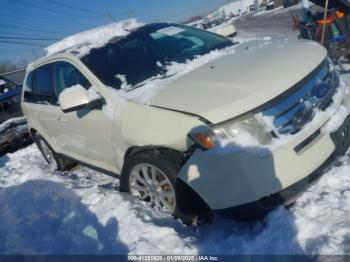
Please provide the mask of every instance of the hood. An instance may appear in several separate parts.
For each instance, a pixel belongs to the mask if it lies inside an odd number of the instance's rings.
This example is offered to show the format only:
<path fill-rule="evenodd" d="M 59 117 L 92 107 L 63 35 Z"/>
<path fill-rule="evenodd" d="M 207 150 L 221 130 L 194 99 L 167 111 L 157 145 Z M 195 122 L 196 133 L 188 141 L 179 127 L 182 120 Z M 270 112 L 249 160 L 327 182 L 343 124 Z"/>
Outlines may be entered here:
<path fill-rule="evenodd" d="M 314 70 L 326 57 L 327 51 L 320 45 L 313 41 L 299 40 L 287 42 L 283 40 L 275 42 L 269 41 L 248 42 L 237 47 L 235 53 L 214 60 L 196 69 L 173 81 L 165 88 L 160 90 L 151 100 L 149 104 L 155 106 L 198 115 L 215 124 L 229 119 L 247 112 L 271 100 L 292 87 Z"/>

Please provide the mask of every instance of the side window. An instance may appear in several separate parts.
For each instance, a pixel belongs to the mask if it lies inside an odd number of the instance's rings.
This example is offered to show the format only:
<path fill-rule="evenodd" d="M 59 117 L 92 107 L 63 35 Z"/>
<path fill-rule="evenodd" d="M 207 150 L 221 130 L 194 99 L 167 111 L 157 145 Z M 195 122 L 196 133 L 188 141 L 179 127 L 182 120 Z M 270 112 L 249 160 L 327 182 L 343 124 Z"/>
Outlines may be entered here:
<path fill-rule="evenodd" d="M 24 99 L 28 102 L 47 102 L 51 104 L 55 104 L 57 100 L 55 94 L 54 90 L 54 86 L 52 74 L 52 64 L 48 64 L 40 67 L 31 72 L 28 76 L 25 85 L 24 95 Z"/>
<path fill-rule="evenodd" d="M 55 63 L 54 75 L 54 79 L 57 97 L 64 89 L 77 85 L 80 85 L 87 89 L 91 87 L 90 83 L 86 78 L 76 67 L 71 64 L 67 62 L 59 62 Z"/>
<path fill-rule="evenodd" d="M 34 92 L 36 95 L 45 96 L 51 97 L 55 95 L 54 92 L 52 74 L 52 64 L 48 64 L 41 67 L 35 70 L 35 85 Z"/>

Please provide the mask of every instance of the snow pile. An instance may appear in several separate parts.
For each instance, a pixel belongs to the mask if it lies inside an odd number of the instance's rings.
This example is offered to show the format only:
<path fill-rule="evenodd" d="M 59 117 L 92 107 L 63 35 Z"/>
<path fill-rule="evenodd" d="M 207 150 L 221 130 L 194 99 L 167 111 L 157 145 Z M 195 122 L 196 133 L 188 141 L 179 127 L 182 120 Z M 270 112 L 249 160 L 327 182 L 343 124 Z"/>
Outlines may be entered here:
<path fill-rule="evenodd" d="M 69 95 L 77 90 L 87 90 L 84 87 L 79 84 L 72 86 L 64 89 L 60 94 L 61 95 Z M 101 98 L 101 94 L 100 96 L 99 92 L 95 86 L 91 86 L 87 91 L 88 96 L 93 100 Z"/>
<path fill-rule="evenodd" d="M 84 87 L 83 87 L 79 84 L 76 85 L 72 86 L 64 89 L 60 94 L 61 95 L 69 95 L 76 91 L 77 90 L 81 90 L 82 87 L 84 90 Z"/>
<path fill-rule="evenodd" d="M 341 126 L 342 125 L 349 114 L 350 113 L 348 109 L 345 106 L 341 105 L 339 109 L 332 117 L 327 123 L 324 128 L 324 131 L 331 133 L 333 133 L 337 131 Z"/>
<path fill-rule="evenodd" d="M 113 23 L 99 27 L 70 36 L 67 37 L 45 48 L 48 56 L 59 53 L 64 51 L 73 52 L 77 52 L 79 57 L 81 57 L 89 53 L 91 49 L 96 48 L 102 47 L 112 39 L 116 37 L 123 37 L 129 34 L 133 30 L 143 25 L 143 24 L 136 21 L 136 19 L 130 19 L 114 23 Z"/>
<path fill-rule="evenodd" d="M 123 90 L 127 91 L 133 88 L 130 84 L 127 83 L 126 77 L 125 75 L 117 74 L 115 77 L 121 81 L 121 90 Z"/>
<path fill-rule="evenodd" d="M 291 209 L 280 208 L 270 213 L 264 220 L 251 223 L 240 223 L 218 216 L 214 217 L 214 222 L 196 227 L 186 227 L 176 220 L 150 208 L 147 204 L 125 193 L 118 192 L 119 184 L 118 180 L 86 168 L 79 167 L 67 172 L 52 172 L 47 167 L 45 161 L 35 145 L 0 158 L 0 232 L 1 237 L 0 254 L 143 254 L 210 254 L 214 255 L 237 254 L 319 254 L 330 255 L 350 254 L 349 246 L 350 224 L 349 216 L 350 210 L 350 163 L 349 153 L 329 171 L 299 199 Z"/>
<path fill-rule="evenodd" d="M 93 100 L 100 99 L 101 97 L 100 93 L 99 92 L 95 86 L 91 86 L 88 90 L 88 93 L 89 97 Z"/>

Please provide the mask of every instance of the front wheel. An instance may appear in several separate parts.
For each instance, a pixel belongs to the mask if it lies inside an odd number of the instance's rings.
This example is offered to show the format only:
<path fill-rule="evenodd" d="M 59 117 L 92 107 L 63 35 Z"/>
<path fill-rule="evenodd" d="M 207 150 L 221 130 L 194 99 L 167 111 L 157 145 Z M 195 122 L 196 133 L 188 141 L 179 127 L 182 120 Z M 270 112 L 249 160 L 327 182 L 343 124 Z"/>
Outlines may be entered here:
<path fill-rule="evenodd" d="M 170 214 L 174 214 L 176 208 L 176 204 L 175 191 L 173 186 L 168 177 L 157 167 L 151 164 L 145 163 L 140 163 L 132 168 L 130 172 L 129 179 L 129 191 L 132 195 L 137 196 L 143 200 L 149 202 L 153 206 L 157 208 L 162 209 Z"/>
<path fill-rule="evenodd" d="M 177 174 L 181 165 L 181 158 L 178 157 L 176 153 L 170 152 L 157 152 L 142 152 L 130 157 L 125 164 L 123 170 L 121 180 L 121 189 L 128 192 L 133 195 L 148 203 L 152 206 L 177 218 L 181 219 L 184 224 L 194 224 L 196 216 L 184 214 L 179 208 L 176 197 L 176 184 Z"/>

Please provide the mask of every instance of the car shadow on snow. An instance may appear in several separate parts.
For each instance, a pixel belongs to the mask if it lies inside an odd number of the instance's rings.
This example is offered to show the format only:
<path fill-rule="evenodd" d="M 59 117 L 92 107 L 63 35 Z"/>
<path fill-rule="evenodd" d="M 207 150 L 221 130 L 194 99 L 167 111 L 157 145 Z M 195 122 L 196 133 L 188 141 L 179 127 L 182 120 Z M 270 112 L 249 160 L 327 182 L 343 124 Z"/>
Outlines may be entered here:
<path fill-rule="evenodd" d="M 0 254 L 124 254 L 128 253 L 128 247 L 123 243 L 118 240 L 118 225 L 115 218 L 110 218 L 106 225 L 102 225 L 97 218 L 81 201 L 81 200 L 73 191 L 66 188 L 61 184 L 49 181 L 41 180 L 32 180 L 16 186 L 0 188 Z"/>

